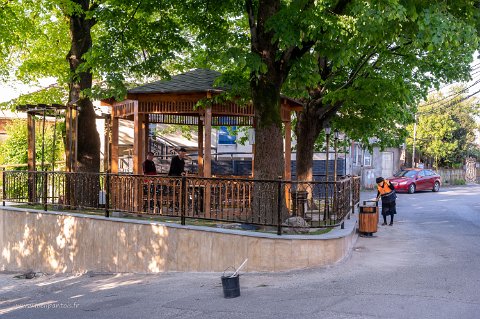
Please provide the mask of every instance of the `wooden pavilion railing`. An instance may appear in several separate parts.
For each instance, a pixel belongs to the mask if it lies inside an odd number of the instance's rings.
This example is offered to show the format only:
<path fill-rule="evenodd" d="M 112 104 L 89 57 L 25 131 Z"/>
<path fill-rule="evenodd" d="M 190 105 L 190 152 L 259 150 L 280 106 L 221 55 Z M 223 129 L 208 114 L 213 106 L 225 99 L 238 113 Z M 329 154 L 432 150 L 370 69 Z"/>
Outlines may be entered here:
<path fill-rule="evenodd" d="M 113 211 L 145 215 L 179 217 L 183 225 L 186 219 L 200 219 L 276 227 L 280 235 L 286 218 L 294 216 L 302 217 L 308 223 L 305 227 L 320 228 L 340 226 L 353 213 L 359 202 L 360 183 L 358 177 L 341 177 L 337 180 L 304 182 L 277 180 L 258 180 L 242 178 L 202 178 L 193 176 L 179 177 L 131 175 L 123 174 L 8 171 L 4 171 L 2 183 L 3 205 L 7 202 L 35 204 L 41 204 L 44 209 L 79 209 L 103 211 L 107 217 Z"/>

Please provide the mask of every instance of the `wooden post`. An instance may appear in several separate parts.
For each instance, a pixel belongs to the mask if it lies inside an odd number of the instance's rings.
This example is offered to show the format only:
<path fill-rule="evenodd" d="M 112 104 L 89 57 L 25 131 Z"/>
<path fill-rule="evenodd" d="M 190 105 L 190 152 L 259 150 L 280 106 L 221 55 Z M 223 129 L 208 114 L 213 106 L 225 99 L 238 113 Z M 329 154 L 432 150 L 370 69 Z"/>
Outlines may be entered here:
<path fill-rule="evenodd" d="M 36 171 L 36 159 L 35 138 L 35 120 L 33 114 L 27 113 L 28 146 L 28 172 L 32 172 Z M 28 198 L 29 202 L 35 202 L 35 193 L 36 195 L 35 187 L 36 183 L 35 182 L 35 173 L 28 173 Z"/>
<path fill-rule="evenodd" d="M 35 171 L 36 169 L 36 158 L 35 139 L 35 121 L 33 115 L 29 113 L 27 113 L 28 140 L 28 171 Z"/>
<path fill-rule="evenodd" d="M 291 121 L 285 122 L 285 168 L 284 177 L 287 181 L 291 180 L 291 122 L 289 122 Z M 290 208 L 290 194 L 291 184 L 287 183 L 286 184 L 285 191 L 285 195 L 286 205 L 289 210 Z"/>
<path fill-rule="evenodd" d="M 210 106 L 205 109 L 205 123 L 204 121 L 205 129 L 205 135 L 204 142 L 205 146 L 204 157 L 204 177 L 211 177 L 211 138 L 212 110 Z M 204 212 L 206 217 L 210 217 L 210 195 L 211 193 L 210 188 L 210 184 L 206 184 L 204 197 L 205 195 L 204 202 L 205 208 Z"/>
<path fill-rule="evenodd" d="M 110 166 L 109 168 L 110 162 L 110 157 L 111 151 L 110 146 L 111 134 L 111 130 L 110 117 L 104 114 L 104 122 L 105 120 L 104 127 L 104 134 L 105 132 L 104 141 L 104 162 L 103 160 L 104 166 L 104 172 L 109 172 Z"/>
<path fill-rule="evenodd" d="M 66 124 L 66 172 L 77 172 L 77 136 L 78 122 L 77 115 L 76 104 L 68 104 L 66 110 L 66 116 L 65 120 Z M 64 201 L 66 205 L 76 205 L 76 184 L 74 179 L 72 175 L 67 175 L 65 195 Z"/>
<path fill-rule="evenodd" d="M 204 142 L 205 146 L 204 157 L 204 177 L 211 177 L 211 136 L 212 126 L 211 128 L 212 120 L 212 111 L 211 107 L 208 107 L 205 111 L 205 137 Z"/>
<path fill-rule="evenodd" d="M 76 171 L 76 163 L 77 159 L 76 152 L 76 148 L 77 132 L 76 134 L 77 126 L 77 116 L 76 105 L 67 104 L 65 123 L 66 121 L 66 151 L 65 149 L 66 157 L 66 168 L 67 172 L 72 172 Z"/>
<path fill-rule="evenodd" d="M 149 125 L 149 119 L 148 114 L 144 114 L 143 117 L 144 122 L 143 126 L 144 136 L 143 138 L 144 142 L 144 153 L 145 153 L 152 150 L 149 147 L 149 138 L 150 134 Z M 144 154 L 143 156 L 145 156 Z M 142 162 L 143 164 L 143 161 Z"/>
<path fill-rule="evenodd" d="M 134 101 L 134 134 L 133 157 L 133 174 L 142 174 L 142 167 L 144 148 L 144 127 L 143 114 L 140 114 L 138 108 L 138 101 Z"/>
<path fill-rule="evenodd" d="M 198 125 L 198 175 L 201 177 L 205 176 L 204 175 L 204 154 L 203 150 L 204 146 L 204 139 L 203 133 L 204 135 L 203 128 L 203 121 L 204 117 L 200 116 L 199 118 Z"/>
<path fill-rule="evenodd" d="M 143 157 L 144 149 L 144 125 L 143 114 L 139 113 L 138 101 L 134 101 L 134 134 L 133 157 L 133 174 L 138 175 L 143 173 L 142 168 Z M 143 192 L 143 186 L 140 179 L 136 179 L 136 185 L 134 188 L 134 211 L 139 212 L 143 204 L 143 200 L 142 196 Z"/>
<path fill-rule="evenodd" d="M 115 173 L 114 174 L 118 173 L 119 153 L 119 119 L 112 113 L 111 117 L 112 115 L 111 122 L 112 120 L 111 135 L 111 158 L 110 165 L 111 173 Z"/>
<path fill-rule="evenodd" d="M 74 143 L 73 144 L 73 171 L 76 172 L 78 171 L 78 118 L 79 110 L 78 112 L 76 105 L 75 108 L 72 108 L 73 120 L 74 127 L 73 131 L 73 135 L 72 135 Z"/>
<path fill-rule="evenodd" d="M 252 146 L 252 162 L 251 177 L 254 178 L 255 174 L 254 176 L 254 171 L 255 155 L 255 148 L 256 144 L 254 143 Z"/>
<path fill-rule="evenodd" d="M 285 125 L 285 171 L 284 173 L 286 181 L 291 179 L 291 122 L 286 122 Z"/>
<path fill-rule="evenodd" d="M 72 136 L 71 138 L 72 131 L 71 133 L 72 128 L 71 117 L 71 110 L 72 106 L 67 104 L 65 112 L 65 124 L 66 128 L 65 147 L 66 169 L 67 172 L 71 172 L 72 170 L 71 146 Z"/>

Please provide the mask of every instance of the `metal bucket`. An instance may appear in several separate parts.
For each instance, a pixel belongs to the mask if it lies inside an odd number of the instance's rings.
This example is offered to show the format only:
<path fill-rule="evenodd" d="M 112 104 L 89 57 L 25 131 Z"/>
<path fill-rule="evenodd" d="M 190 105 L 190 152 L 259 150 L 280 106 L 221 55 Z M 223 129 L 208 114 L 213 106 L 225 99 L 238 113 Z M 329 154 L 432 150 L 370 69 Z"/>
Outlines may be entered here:
<path fill-rule="evenodd" d="M 230 276 L 222 276 L 221 279 L 223 288 L 224 298 L 234 298 L 240 296 L 240 291 L 239 276 L 238 274 L 232 277 Z"/>

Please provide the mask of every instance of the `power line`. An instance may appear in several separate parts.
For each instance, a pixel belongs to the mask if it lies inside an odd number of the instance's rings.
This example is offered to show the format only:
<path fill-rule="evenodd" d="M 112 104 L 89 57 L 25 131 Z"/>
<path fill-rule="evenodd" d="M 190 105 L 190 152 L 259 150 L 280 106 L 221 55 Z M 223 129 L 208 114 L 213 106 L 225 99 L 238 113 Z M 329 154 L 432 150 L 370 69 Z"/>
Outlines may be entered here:
<path fill-rule="evenodd" d="M 440 105 L 436 107 L 436 108 L 426 112 L 418 112 L 417 115 L 428 115 L 441 111 L 440 108 L 449 107 L 453 107 L 469 99 L 475 95 L 479 93 L 480 93 L 480 89 L 465 97 L 462 97 L 460 100 L 452 102 L 447 102 Z"/>
<path fill-rule="evenodd" d="M 422 105 L 423 106 L 427 106 L 431 105 L 436 104 L 443 101 L 448 99 L 452 100 L 456 97 L 464 93 L 469 89 L 477 84 L 479 84 L 480 82 L 480 78 L 479 78 L 472 84 L 468 86 L 457 92 L 452 93 L 438 100 L 427 103 Z"/>
<path fill-rule="evenodd" d="M 480 62 L 472 66 L 471 67 L 470 75 L 472 76 L 480 72 Z M 428 91 L 428 94 L 441 90 L 449 86 L 457 84 L 458 83 L 447 83 L 449 84 L 445 84 L 437 89 L 434 88 Z M 473 72 L 476 71 L 478 72 Z"/>

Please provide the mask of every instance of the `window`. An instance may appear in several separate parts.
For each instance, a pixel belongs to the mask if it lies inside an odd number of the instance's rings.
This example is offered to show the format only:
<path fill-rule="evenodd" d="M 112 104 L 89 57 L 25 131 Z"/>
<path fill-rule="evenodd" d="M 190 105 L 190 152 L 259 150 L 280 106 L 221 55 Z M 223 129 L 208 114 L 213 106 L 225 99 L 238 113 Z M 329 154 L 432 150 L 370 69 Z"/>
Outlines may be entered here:
<path fill-rule="evenodd" d="M 368 152 L 370 151 L 362 149 L 361 145 L 357 143 L 355 143 L 353 149 L 353 164 L 358 166 L 362 165 L 367 166 L 372 166 L 372 155 Z"/>
<path fill-rule="evenodd" d="M 362 164 L 362 156 L 363 150 L 362 150 L 360 145 L 357 144 L 356 147 L 358 149 L 357 154 L 357 164 L 360 165 Z"/>
<path fill-rule="evenodd" d="M 236 126 L 232 126 L 230 130 L 225 126 L 221 126 L 218 132 L 218 144 L 227 145 L 232 145 L 236 144 L 236 135 L 230 135 L 230 131 L 233 131 L 231 130 L 235 131 L 236 130 Z"/>
<path fill-rule="evenodd" d="M 368 150 L 364 150 L 364 166 L 371 166 L 372 164 L 372 157 Z"/>
<path fill-rule="evenodd" d="M 414 170 L 402 170 L 398 172 L 393 176 L 400 177 L 409 177 L 411 178 L 415 176 L 417 172 Z"/>
<path fill-rule="evenodd" d="M 362 152 L 363 152 L 361 147 L 359 144 L 355 143 L 353 149 L 353 164 L 356 165 L 362 165 Z"/>

